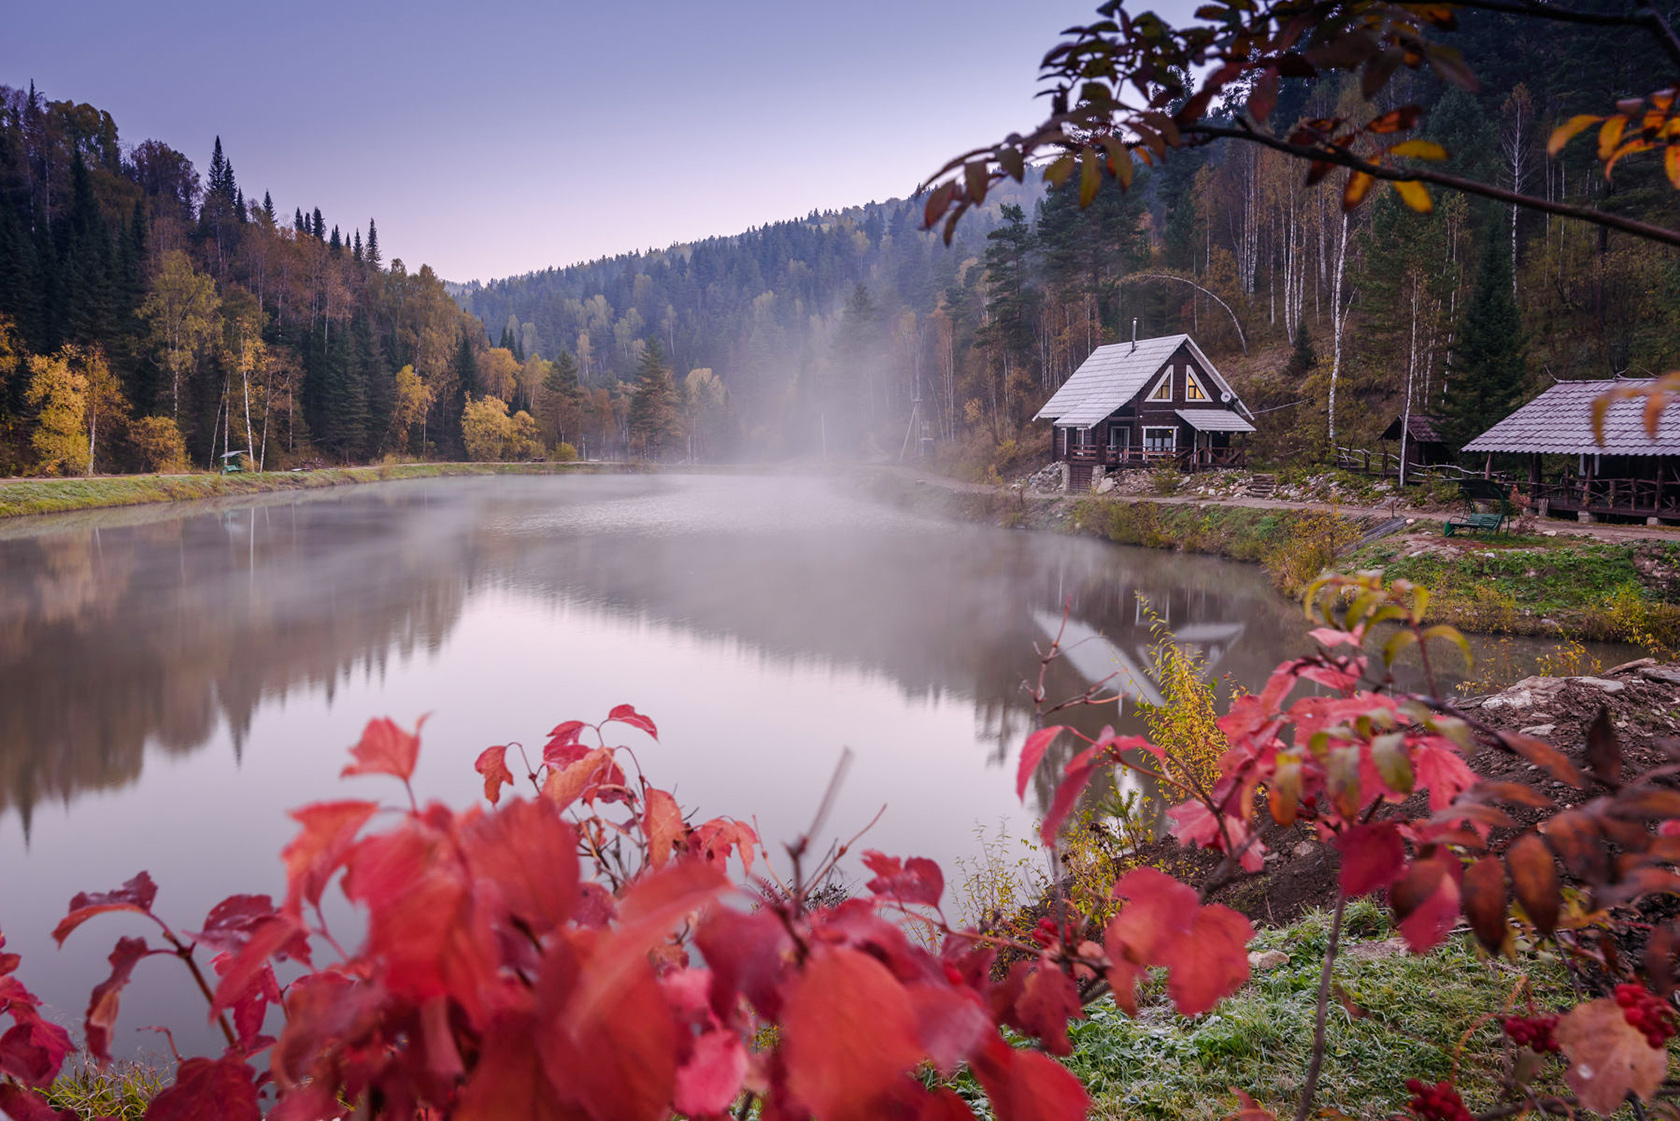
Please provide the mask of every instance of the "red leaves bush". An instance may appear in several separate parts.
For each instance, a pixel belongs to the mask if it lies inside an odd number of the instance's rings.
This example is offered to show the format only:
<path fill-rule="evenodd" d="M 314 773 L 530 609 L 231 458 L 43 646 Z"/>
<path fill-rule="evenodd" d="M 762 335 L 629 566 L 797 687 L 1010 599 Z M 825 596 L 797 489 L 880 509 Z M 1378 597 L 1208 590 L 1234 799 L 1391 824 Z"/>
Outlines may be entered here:
<path fill-rule="evenodd" d="M 286 897 L 234 896 L 213 908 L 196 933 L 177 933 L 156 912 L 157 889 L 143 872 L 113 892 L 77 895 L 54 935 L 61 941 L 93 918 L 146 919 L 162 941 L 122 935 L 90 1000 L 83 1027 L 90 1055 L 107 1060 L 123 987 L 145 957 L 177 957 L 204 994 L 228 1044 L 220 1056 L 182 1060 L 174 1084 L 151 1103 L 147 1118 L 258 1117 L 300 1121 L 356 1116 L 621 1121 L 719 1117 L 751 1106 L 766 1121 L 972 1118 L 968 1103 L 927 1075 L 971 1071 L 999 1121 L 1073 1121 L 1087 1112 L 1085 1090 L 1052 1056 L 1069 1054 L 1068 1024 L 1104 990 L 1135 1013 L 1139 981 L 1158 969 L 1180 1014 L 1204 1014 L 1248 980 L 1249 921 L 1203 895 L 1263 864 L 1265 821 L 1303 822 L 1340 852 L 1343 898 L 1386 890 L 1407 943 L 1419 952 L 1439 943 L 1463 916 L 1489 951 L 1506 951 L 1520 929 L 1594 963 L 1601 978 L 1619 969 L 1602 909 L 1680 886 L 1680 796 L 1656 773 L 1624 782 L 1613 730 L 1595 727 L 1587 767 L 1604 794 L 1551 818 L 1543 832 L 1518 829 L 1500 804 L 1548 805 L 1532 788 L 1477 783 L 1462 755 L 1475 742 L 1518 752 L 1564 782 L 1588 782 L 1550 745 L 1476 726 L 1429 696 L 1399 698 L 1365 690 L 1364 627 L 1397 618 L 1424 644 L 1419 607 L 1396 591 L 1352 581 L 1361 598 L 1314 634 L 1355 653 L 1321 653 L 1281 666 L 1260 695 L 1241 698 L 1219 723 L 1230 745 L 1211 790 L 1182 785 L 1163 748 L 1104 730 L 1063 765 L 1043 832 L 1050 842 L 1090 780 L 1106 768 L 1128 767 L 1178 795 L 1169 817 L 1180 841 L 1221 851 L 1226 859 L 1200 892 L 1150 867 L 1131 869 L 1112 886 L 1119 912 L 1102 924 L 1059 900 L 1028 941 L 951 926 L 941 909 L 944 874 L 931 860 L 865 853 L 868 896 L 825 907 L 811 902 L 836 858 L 805 869 L 809 837 L 789 845 L 791 877 L 777 876 L 751 827 L 731 817 L 691 823 L 672 794 L 649 784 L 631 751 L 606 740 L 613 726 L 656 737 L 655 722 L 626 705 L 595 726 L 572 720 L 554 727 L 535 767 L 517 744 L 487 748 L 475 761 L 487 805 L 462 812 L 416 801 L 408 784 L 419 759 L 419 734 L 376 719 L 353 748 L 344 775 L 399 779 L 404 805 L 345 799 L 297 809 L 298 834 L 283 850 Z M 1576 1098 L 1546 1111 L 1613 1110 L 1629 1093 L 1649 1099 L 1665 1078 L 1672 959 L 1680 926 L 1653 928 L 1645 959 L 1647 981 L 1552 1016 L 1505 1017 L 1508 1036 L 1536 1061 L 1561 1049 Z M 0 943 L 0 1110 L 25 1119 L 56 1117 L 42 1096 L 73 1049 L 67 1033 L 44 1019 Z M 366 915 L 366 940 L 346 951 L 328 929 L 320 901 L 334 884 Z M 1412 1087 L 1418 1117 L 1468 1117 L 1457 1090 L 1447 1084 Z M 1023 791 L 1068 728 L 1048 727 L 1028 738 L 1017 781 Z M 1239 1095 L 1245 1121 L 1270 1116 L 1254 1099 Z M 1565 899 L 1559 861 L 1586 894 Z"/>

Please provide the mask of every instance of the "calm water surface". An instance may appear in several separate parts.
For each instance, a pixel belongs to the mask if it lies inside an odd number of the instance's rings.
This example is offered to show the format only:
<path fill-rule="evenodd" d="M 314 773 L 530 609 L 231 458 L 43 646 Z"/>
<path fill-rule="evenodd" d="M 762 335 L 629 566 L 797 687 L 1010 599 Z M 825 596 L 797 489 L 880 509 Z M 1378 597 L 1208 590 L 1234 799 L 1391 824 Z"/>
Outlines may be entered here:
<path fill-rule="evenodd" d="M 754 816 L 767 842 L 788 841 L 807 825 L 844 747 L 856 754 L 827 830 L 848 836 L 887 807 L 863 846 L 938 859 L 956 881 L 981 829 L 1027 836 L 1044 791 L 1014 798 L 1012 753 L 1033 721 L 1023 684 L 1070 601 L 1072 650 L 1048 675 L 1053 698 L 1117 671 L 1129 700 L 1077 719 L 1142 728 L 1133 706 L 1156 695 L 1145 668 L 1151 638 L 1140 595 L 1233 684 L 1255 688 L 1278 661 L 1306 648 L 1300 610 L 1272 593 L 1259 568 L 1080 540 L 933 522 L 865 502 L 818 480 L 665 476 L 472 479 L 395 483 L 217 509 L 150 508 L 13 524 L 0 537 L 0 929 L 24 959 L 21 973 L 65 1023 L 77 1022 L 116 936 L 143 931 L 119 918 L 95 919 L 58 951 L 46 936 L 75 889 L 107 890 L 144 868 L 160 883 L 158 909 L 180 929 L 196 929 L 211 904 L 234 891 L 284 893 L 277 853 L 294 831 L 285 810 L 319 798 L 396 796 L 380 779 L 336 777 L 368 717 L 388 714 L 406 725 L 427 712 L 417 792 L 465 807 L 479 786 L 471 764 L 483 746 L 515 740 L 539 747 L 552 725 L 630 701 L 660 724 L 657 746 L 627 731 L 652 779 L 702 815 Z M 125 996 L 117 1043 L 156 1049 L 142 1025 L 165 1022 L 187 1043 L 213 1047 L 179 967 L 160 959 L 144 962 Z"/>

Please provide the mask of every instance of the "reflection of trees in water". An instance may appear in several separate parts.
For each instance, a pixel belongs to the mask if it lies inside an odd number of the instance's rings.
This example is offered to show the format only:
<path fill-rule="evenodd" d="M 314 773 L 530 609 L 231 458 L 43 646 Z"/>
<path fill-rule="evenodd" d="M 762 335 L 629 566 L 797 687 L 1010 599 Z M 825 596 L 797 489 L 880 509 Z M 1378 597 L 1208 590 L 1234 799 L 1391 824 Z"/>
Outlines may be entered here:
<path fill-rule="evenodd" d="M 470 535 L 426 533 L 426 524 L 385 503 L 363 503 L 352 527 L 335 527 L 329 506 L 269 507 L 113 529 L 90 528 L 0 542 L 0 811 L 16 806 L 26 824 L 39 798 L 68 798 L 81 789 L 119 786 L 137 777 L 148 741 L 181 753 L 206 743 L 220 720 L 226 720 L 238 751 L 259 702 L 300 686 L 332 689 L 339 676 L 360 668 L 381 673 L 392 654 L 404 659 L 421 646 L 435 649 L 460 615 L 462 590 L 458 575 Z"/>
<path fill-rule="evenodd" d="M 647 500 L 651 483 L 600 479 L 584 486 L 384 488 L 336 500 L 261 506 L 205 516 L 0 540 L 0 811 L 15 804 L 26 817 L 34 801 L 133 780 L 149 740 L 177 752 L 200 746 L 225 719 L 238 749 L 259 703 L 300 686 L 332 689 L 339 676 L 360 669 L 382 674 L 389 658 L 440 647 L 473 589 L 489 587 L 736 641 L 779 663 L 847 666 L 890 677 L 909 697 L 970 696 L 994 765 L 1010 759 L 1034 721 L 1022 680 L 1037 673 L 1034 644 L 1047 645 L 1064 601 L 1086 641 L 1051 667 L 1046 686 L 1052 699 L 1077 694 L 1110 663 L 1146 666 L 1150 624 L 1136 607 L 1141 593 L 1172 626 L 1206 635 L 1216 671 L 1254 688 L 1303 631 L 1296 612 L 1272 593 L 1256 570 L 1202 558 L 1119 549 L 1092 541 L 898 521 L 883 525 L 848 512 L 781 533 L 717 500 L 716 518 L 670 532 L 625 531 L 616 520 L 615 498 Z M 1093 734 L 1106 722 L 1136 733 L 1143 725 L 1131 704 L 1070 712 L 1064 719 Z M 667 503 L 715 501 L 705 492 L 678 492 Z"/>

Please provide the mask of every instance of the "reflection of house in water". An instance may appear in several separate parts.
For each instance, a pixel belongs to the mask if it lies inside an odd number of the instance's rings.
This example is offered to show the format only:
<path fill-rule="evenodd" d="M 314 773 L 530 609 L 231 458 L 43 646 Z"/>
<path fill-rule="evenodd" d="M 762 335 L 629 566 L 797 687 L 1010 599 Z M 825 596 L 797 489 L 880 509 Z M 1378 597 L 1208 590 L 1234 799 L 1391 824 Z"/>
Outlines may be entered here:
<path fill-rule="evenodd" d="M 1086 623 L 1070 615 L 1064 624 L 1061 614 L 1035 609 L 1034 620 L 1047 638 L 1053 639 L 1061 631 L 1063 657 L 1089 684 L 1107 680 L 1112 691 L 1136 702 L 1152 705 L 1163 704 L 1163 696 L 1149 670 L 1152 662 L 1151 647 L 1157 642 L 1140 601 L 1137 626 L 1127 629 L 1117 643 Z M 1243 622 L 1187 621 L 1169 626 L 1175 645 L 1202 658 L 1205 671 L 1211 675 L 1246 629 Z"/>

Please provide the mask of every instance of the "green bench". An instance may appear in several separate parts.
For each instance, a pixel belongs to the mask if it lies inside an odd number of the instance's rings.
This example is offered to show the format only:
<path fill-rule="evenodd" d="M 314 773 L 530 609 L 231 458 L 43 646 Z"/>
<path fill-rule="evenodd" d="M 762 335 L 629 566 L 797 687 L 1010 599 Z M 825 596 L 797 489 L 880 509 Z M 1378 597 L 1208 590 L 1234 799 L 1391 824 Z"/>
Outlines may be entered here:
<path fill-rule="evenodd" d="M 1460 481 L 1460 490 L 1466 511 L 1448 519 L 1445 525 L 1445 535 L 1450 537 L 1461 531 L 1479 534 L 1498 532 L 1503 529 L 1508 532 L 1513 513 L 1507 489 L 1502 484 L 1480 479 L 1465 479 Z M 1481 504 L 1494 505 L 1494 510 L 1482 510 Z"/>

